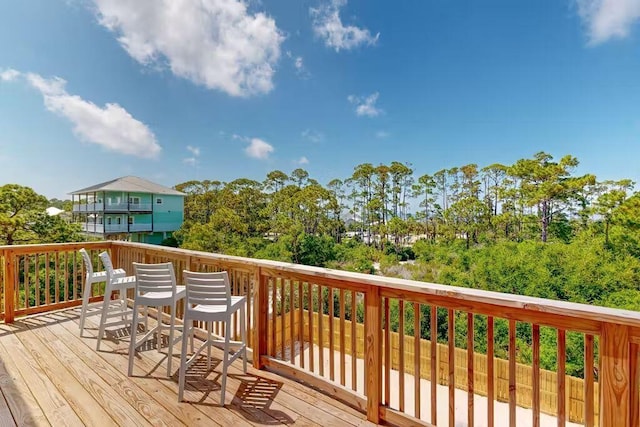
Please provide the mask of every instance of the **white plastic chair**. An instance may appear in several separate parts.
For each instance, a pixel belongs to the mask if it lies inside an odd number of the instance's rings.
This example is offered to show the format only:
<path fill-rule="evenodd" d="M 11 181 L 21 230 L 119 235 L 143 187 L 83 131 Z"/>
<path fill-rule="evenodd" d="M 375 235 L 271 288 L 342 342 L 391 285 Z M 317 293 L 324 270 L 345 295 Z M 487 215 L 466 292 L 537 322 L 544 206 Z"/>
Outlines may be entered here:
<path fill-rule="evenodd" d="M 89 302 L 93 292 L 93 285 L 97 283 L 107 282 L 106 271 L 94 271 L 91 259 L 87 251 L 83 247 L 79 251 L 83 259 L 86 272 L 84 286 L 82 301 L 82 305 L 79 326 L 81 337 L 83 333 L 85 325 L 85 320 L 88 314 Z M 122 269 L 118 269 L 114 270 L 114 277 L 122 277 L 126 275 L 125 271 Z"/>
<path fill-rule="evenodd" d="M 167 372 L 167 376 L 171 376 L 171 371 L 173 348 L 177 341 L 174 337 L 176 310 L 177 303 L 185 297 L 185 287 L 176 285 L 175 273 L 172 263 L 145 264 L 133 263 L 136 280 L 134 299 L 133 316 L 129 355 L 128 375 L 132 376 L 136 349 L 150 338 L 157 331 L 157 348 L 160 353 L 162 329 L 162 307 L 167 306 L 171 307 L 169 334 Z M 139 306 L 150 307 L 158 307 L 157 326 L 150 330 L 146 331 L 145 335 L 138 341 L 136 335 L 138 324 L 138 312 Z"/>
<path fill-rule="evenodd" d="M 127 300 L 126 291 L 135 287 L 135 276 L 124 276 L 116 275 L 108 252 L 101 252 L 99 256 L 105 269 L 106 275 L 106 280 L 105 293 L 102 308 L 97 339 L 96 351 L 100 350 L 101 341 L 105 334 L 106 328 L 120 325 L 127 326 L 131 324 L 129 316 L 133 312 L 127 308 Z M 114 291 L 119 291 L 119 301 L 112 301 L 111 296 Z"/>
<path fill-rule="evenodd" d="M 241 355 L 243 355 L 243 367 L 245 374 L 247 370 L 245 309 L 246 301 L 246 296 L 231 296 L 229 278 L 227 272 L 198 273 L 184 270 L 183 275 L 186 286 L 186 301 L 184 319 L 185 329 L 182 336 L 182 346 L 179 376 L 179 393 L 178 400 L 183 401 L 186 373 L 187 369 L 196 359 L 205 347 L 207 348 L 207 370 L 211 369 L 211 346 L 221 347 L 223 351 L 221 394 L 221 405 L 225 406 L 225 398 L 227 367 Z M 187 346 L 188 334 L 186 328 L 191 328 L 191 334 L 194 328 L 193 321 L 200 321 L 209 323 L 207 339 L 197 351 L 187 360 Z M 231 325 L 232 315 L 239 311 L 241 341 L 231 341 Z M 223 339 L 212 339 L 212 324 L 215 321 L 225 322 L 225 330 Z M 229 354 L 230 346 L 238 346 L 233 355 Z"/>

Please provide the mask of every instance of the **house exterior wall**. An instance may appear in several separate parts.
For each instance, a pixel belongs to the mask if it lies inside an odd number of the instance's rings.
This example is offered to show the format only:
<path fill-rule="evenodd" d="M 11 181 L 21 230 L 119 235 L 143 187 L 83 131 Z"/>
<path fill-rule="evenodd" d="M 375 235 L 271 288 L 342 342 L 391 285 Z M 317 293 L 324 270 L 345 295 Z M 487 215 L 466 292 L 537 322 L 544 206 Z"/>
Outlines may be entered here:
<path fill-rule="evenodd" d="M 170 195 L 137 192 L 107 191 L 100 191 L 93 193 L 82 194 L 79 203 L 74 206 L 74 211 L 80 214 L 81 224 L 86 232 L 104 236 L 116 234 L 121 235 L 126 234 L 131 241 L 155 244 L 159 244 L 173 232 L 181 227 L 184 219 L 184 196 Z"/>
<path fill-rule="evenodd" d="M 181 227 L 184 217 L 184 213 L 183 209 L 184 205 L 184 197 L 180 196 L 166 195 L 154 195 L 153 216 L 154 231 L 174 231 Z M 158 203 L 158 199 L 161 199 L 162 203 Z"/>

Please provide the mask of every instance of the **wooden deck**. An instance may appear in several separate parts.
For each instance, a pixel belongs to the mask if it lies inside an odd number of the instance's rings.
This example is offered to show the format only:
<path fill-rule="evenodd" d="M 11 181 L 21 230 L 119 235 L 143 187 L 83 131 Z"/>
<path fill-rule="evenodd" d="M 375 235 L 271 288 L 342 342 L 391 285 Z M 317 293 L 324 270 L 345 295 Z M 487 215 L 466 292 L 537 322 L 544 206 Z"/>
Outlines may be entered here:
<path fill-rule="evenodd" d="M 135 363 L 134 377 L 127 377 L 128 339 L 117 342 L 116 338 L 103 340 L 102 351 L 95 352 L 96 318 L 89 316 L 84 338 L 80 338 L 78 324 L 79 308 L 22 318 L 12 324 L 0 324 L 0 426 L 61 426 L 66 425 L 115 426 L 119 425 L 222 426 L 276 425 L 281 424 L 338 426 L 371 425 L 364 414 L 304 385 L 267 371 L 259 371 L 250 367 L 246 376 L 239 360 L 231 368 L 227 383 L 227 406 L 220 407 L 219 368 L 215 359 L 211 367 L 215 370 L 207 375 L 205 362 L 189 370 L 190 378 L 184 396 L 190 403 L 178 403 L 177 398 L 177 377 L 179 350 L 174 352 L 174 376 L 166 379 L 166 347 L 160 352 L 153 348 L 141 352 Z"/>

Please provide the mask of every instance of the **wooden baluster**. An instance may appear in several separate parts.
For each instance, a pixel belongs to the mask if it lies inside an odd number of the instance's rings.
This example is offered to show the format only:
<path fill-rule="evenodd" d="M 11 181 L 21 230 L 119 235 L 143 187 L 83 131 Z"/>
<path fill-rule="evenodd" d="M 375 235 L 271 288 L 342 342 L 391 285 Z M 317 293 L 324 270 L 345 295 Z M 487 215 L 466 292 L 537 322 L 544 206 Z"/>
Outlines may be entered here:
<path fill-rule="evenodd" d="M 76 300 L 78 299 L 78 283 L 77 278 L 78 280 L 77 263 L 77 253 L 78 252 L 74 251 L 72 256 L 73 268 L 73 280 L 72 278 L 73 286 L 73 299 Z M 36 279 L 37 281 L 37 277 L 36 275 Z"/>
<path fill-rule="evenodd" d="M 509 366 L 509 425 L 512 427 L 516 426 L 516 373 L 516 324 L 515 320 L 509 320 L 509 358 L 508 362 Z"/>
<path fill-rule="evenodd" d="M 55 286 L 54 291 L 54 303 L 56 303 L 60 302 L 60 282 L 59 259 L 59 253 L 56 249 L 54 260 L 55 264 L 54 279 Z"/>
<path fill-rule="evenodd" d="M 271 287 L 272 308 L 271 321 L 271 349 L 271 356 L 274 357 L 276 356 L 277 346 L 276 334 L 277 316 L 277 291 L 276 287 L 277 287 L 276 279 L 272 278 L 270 281 Z"/>
<path fill-rule="evenodd" d="M 367 402 L 367 417 L 369 421 L 379 424 L 380 422 L 381 388 L 381 363 L 382 359 L 381 354 L 381 310 L 380 289 L 376 286 L 370 286 L 365 295 L 365 332 L 366 336 L 365 340 L 366 344 L 365 351 L 365 374 Z"/>
<path fill-rule="evenodd" d="M 294 319 L 295 313 L 295 297 L 293 289 L 294 289 L 294 283 L 291 281 L 289 281 L 289 309 L 290 343 L 290 363 L 295 364 L 296 343 L 295 334 L 295 323 Z M 300 352 L 300 358 L 302 361 L 302 352 Z"/>
<path fill-rule="evenodd" d="M 268 355 L 269 302 L 269 282 L 267 277 L 262 275 L 258 267 L 254 278 L 257 288 L 254 297 L 255 323 L 253 333 L 254 337 L 253 340 L 254 344 L 253 353 L 253 366 L 257 369 L 262 369 L 264 365 L 261 360 L 261 355 Z"/>
<path fill-rule="evenodd" d="M 245 326 L 247 330 L 247 334 L 246 334 L 248 342 L 247 345 L 252 348 L 254 347 L 255 343 L 254 336 L 255 336 L 251 328 L 255 327 L 254 318 L 255 318 L 253 310 L 253 296 L 256 291 L 255 287 L 257 286 L 257 283 L 251 280 L 251 273 L 245 273 L 244 281 L 245 285 L 246 306 L 246 313 Z M 198 267 L 193 263 L 192 268 L 197 271 Z"/>
<path fill-rule="evenodd" d="M 532 373 L 532 383 L 533 393 L 532 397 L 533 415 L 533 427 L 540 427 L 540 413 L 541 409 L 540 398 L 540 326 L 534 323 L 532 326 L 533 366 Z"/>
<path fill-rule="evenodd" d="M 488 427 L 494 427 L 494 413 L 495 391 L 494 355 L 494 318 L 488 315 L 487 320 L 487 377 L 488 381 L 487 402 L 488 405 L 487 412 Z"/>
<path fill-rule="evenodd" d="M 319 284 L 318 289 L 318 302 L 319 306 L 318 315 L 318 335 L 319 357 L 319 370 L 320 376 L 324 377 L 324 362 L 323 333 L 324 329 L 323 320 L 324 301 L 323 290 L 323 286 Z"/>
<path fill-rule="evenodd" d="M 50 293 L 50 265 L 49 254 L 47 251 L 45 254 L 45 282 L 44 280 L 45 286 L 45 304 L 47 305 L 51 304 Z"/>
<path fill-rule="evenodd" d="M 314 359 L 315 349 L 314 330 L 313 326 L 314 324 L 313 320 L 314 308 L 314 290 L 315 286 L 309 281 L 308 288 L 308 310 L 309 336 L 308 334 L 309 342 L 309 364 L 311 372 L 315 372 L 315 366 Z"/>
<path fill-rule="evenodd" d="M 594 427 L 595 422 L 594 417 L 595 413 L 594 408 L 595 404 L 594 399 L 594 339 L 593 335 L 587 334 L 585 337 L 584 348 L 585 346 L 584 355 L 584 371 L 585 375 L 584 384 L 584 401 L 585 403 L 584 408 L 585 412 L 584 413 L 585 427 Z"/>
<path fill-rule="evenodd" d="M 467 313 L 467 361 L 468 395 L 468 426 L 473 427 L 474 425 L 474 317 L 473 313 Z"/>
<path fill-rule="evenodd" d="M 4 306 L 5 314 L 5 323 L 13 323 L 15 316 L 15 285 L 16 281 L 15 260 L 15 254 L 10 250 L 4 250 L 4 277 L 5 281 L 4 298 L 5 308 Z"/>
<path fill-rule="evenodd" d="M 448 369 L 449 373 L 448 377 L 449 397 L 449 427 L 455 427 L 455 316 L 454 310 L 450 309 L 448 311 Z"/>
<path fill-rule="evenodd" d="M 342 287 L 339 291 L 339 298 L 340 320 L 340 326 L 339 331 L 340 335 L 339 339 L 340 351 L 340 383 L 343 387 L 346 382 L 346 368 L 345 364 L 346 360 L 345 353 L 346 355 L 345 336 L 345 292 Z"/>
<path fill-rule="evenodd" d="M 414 390 L 414 416 L 419 419 L 421 418 L 421 383 L 420 356 L 420 340 L 421 336 L 420 319 L 420 303 L 413 303 L 414 319 Z"/>
<path fill-rule="evenodd" d="M 351 353 L 352 377 L 351 381 L 352 385 L 352 390 L 357 391 L 357 378 L 358 362 L 357 343 L 357 308 L 356 301 L 357 295 L 355 291 L 351 291 Z"/>
<path fill-rule="evenodd" d="M 629 353 L 630 349 L 629 338 L 629 328 L 619 324 L 603 323 L 600 339 L 600 362 L 601 366 L 599 379 L 601 404 L 600 409 L 600 427 L 630 427 L 630 410 L 631 406 L 630 395 L 630 372 Z"/>
<path fill-rule="evenodd" d="M 63 277 L 64 283 L 64 301 L 69 301 L 69 252 L 65 251 L 64 256 L 64 279 Z"/>
<path fill-rule="evenodd" d="M 34 287 L 35 307 L 40 306 L 41 301 L 40 300 L 40 279 L 39 275 L 40 269 L 40 262 L 39 255 L 37 252 L 34 257 L 34 264 L 35 276 Z M 84 281 L 84 274 L 83 276 L 82 275 Z"/>
<path fill-rule="evenodd" d="M 29 309 L 30 305 L 30 284 L 29 263 L 30 255 L 26 254 L 24 257 L 24 272 L 25 294 L 25 308 Z"/>
<path fill-rule="evenodd" d="M 404 327 L 405 315 L 404 304 L 404 300 L 399 300 L 399 311 L 398 315 L 399 319 L 399 371 L 398 375 L 399 381 L 399 411 L 404 413 L 405 399 L 405 363 L 404 358 L 405 354 L 405 350 L 404 346 L 405 342 Z"/>
<path fill-rule="evenodd" d="M 298 305 L 299 311 L 298 334 L 298 344 L 300 361 L 300 365 L 303 370 L 305 367 L 305 354 L 304 331 L 304 284 L 298 280 L 297 290 L 298 288 Z M 310 344 L 309 349 L 309 353 L 311 353 L 312 346 Z"/>
<path fill-rule="evenodd" d="M 558 427 L 564 427 L 566 424 L 566 402 L 565 398 L 566 388 L 566 378 L 565 374 L 566 370 L 565 368 L 566 364 L 566 331 L 562 329 L 558 329 L 557 334 L 557 343 L 558 347 L 557 352 L 557 397 L 558 415 L 557 419 L 558 423 Z"/>
<path fill-rule="evenodd" d="M 292 283 L 288 280 L 281 279 L 280 282 L 280 310 L 278 318 L 280 319 L 280 341 L 280 360 L 286 360 L 285 353 L 285 338 L 286 316 L 286 295 L 285 288 L 287 281 L 290 285 Z"/>
<path fill-rule="evenodd" d="M 437 396 L 438 374 L 438 359 L 437 336 L 437 307 L 433 304 L 430 308 L 430 329 L 431 349 L 430 347 L 431 359 L 430 363 L 431 373 L 430 383 L 431 389 L 431 424 L 436 425 L 437 423 Z"/>
<path fill-rule="evenodd" d="M 390 399 L 391 379 L 390 381 L 391 363 L 391 355 L 390 326 L 390 302 L 389 298 L 384 298 L 384 360 L 385 372 L 384 376 L 385 378 L 385 397 L 384 402 L 387 407 L 391 405 Z"/>
<path fill-rule="evenodd" d="M 335 380 L 335 360 L 334 355 L 335 351 L 334 340 L 334 287 L 329 287 L 328 301 L 329 319 L 329 370 L 330 380 L 333 381 Z"/>

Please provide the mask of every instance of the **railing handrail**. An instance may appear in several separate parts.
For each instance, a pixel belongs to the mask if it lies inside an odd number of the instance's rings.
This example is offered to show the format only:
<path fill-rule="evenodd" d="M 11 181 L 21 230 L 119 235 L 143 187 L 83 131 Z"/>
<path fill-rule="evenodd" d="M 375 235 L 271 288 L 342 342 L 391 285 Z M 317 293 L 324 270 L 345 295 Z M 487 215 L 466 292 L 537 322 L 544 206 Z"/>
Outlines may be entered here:
<path fill-rule="evenodd" d="M 585 304 L 483 290 L 396 278 L 386 277 L 283 262 L 218 254 L 178 248 L 162 247 L 161 252 L 194 257 L 200 257 L 249 266 L 274 269 L 306 276 L 314 276 L 324 279 L 353 282 L 363 285 L 371 285 L 379 287 L 383 290 L 393 290 L 480 304 L 485 304 L 512 309 L 523 310 L 543 315 L 555 315 L 582 321 L 589 320 L 597 322 L 615 323 L 640 328 L 640 312 Z M 111 244 L 150 250 L 158 250 L 157 245 L 129 242 L 115 241 Z M 576 329 L 582 329 L 577 325 Z"/>
<path fill-rule="evenodd" d="M 386 277 L 276 261 L 225 255 L 207 252 L 122 241 L 111 241 L 109 242 L 93 242 L 95 246 L 109 245 L 130 247 L 192 257 L 208 258 L 240 265 L 274 269 L 306 276 L 314 276 L 324 279 L 353 282 L 363 285 L 372 285 L 388 290 L 393 290 L 463 301 L 470 303 L 488 304 L 506 308 L 529 311 L 535 313 L 557 315 L 578 320 L 588 320 L 626 325 L 640 328 L 640 312 L 578 303 L 511 294 L 395 278 Z M 63 249 L 87 247 L 91 242 L 74 243 L 0 246 L 0 251 L 9 250 L 19 253 L 37 252 L 42 249 L 58 248 Z"/>

